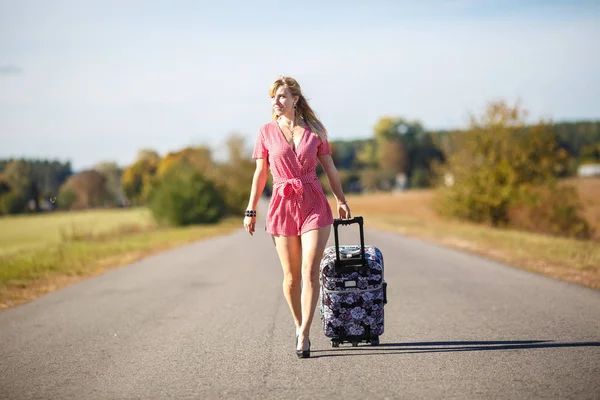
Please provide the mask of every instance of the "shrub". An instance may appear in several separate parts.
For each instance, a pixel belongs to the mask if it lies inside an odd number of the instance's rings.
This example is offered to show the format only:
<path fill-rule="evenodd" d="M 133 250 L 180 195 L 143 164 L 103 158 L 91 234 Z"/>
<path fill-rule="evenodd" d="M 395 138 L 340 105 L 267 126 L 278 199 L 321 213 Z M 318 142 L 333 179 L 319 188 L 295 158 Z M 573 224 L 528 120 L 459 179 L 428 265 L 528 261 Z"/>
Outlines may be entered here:
<path fill-rule="evenodd" d="M 360 181 L 360 176 L 358 172 L 350 170 L 345 170 L 339 169 L 339 175 L 342 188 L 345 193 L 355 193 L 360 192 L 361 188 Z"/>
<path fill-rule="evenodd" d="M 215 167 L 214 180 L 216 184 L 216 188 L 225 202 L 226 210 L 227 214 L 239 215 L 243 215 L 248 203 L 251 190 L 252 181 L 255 168 L 253 162 L 247 162 L 236 164 L 226 164 Z"/>
<path fill-rule="evenodd" d="M 427 169 L 423 168 L 415 168 L 412 173 L 410 180 L 410 188 L 426 188 L 431 186 L 431 173 Z"/>
<path fill-rule="evenodd" d="M 20 193 L 15 191 L 11 191 L 5 193 L 0 196 L 0 214 L 16 214 L 24 212 L 26 208 L 27 204 L 27 199 Z"/>
<path fill-rule="evenodd" d="M 373 168 L 364 168 L 360 173 L 360 183 L 363 190 L 367 192 L 374 191 L 378 189 L 379 183 L 379 175 L 377 169 Z"/>
<path fill-rule="evenodd" d="M 148 205 L 156 221 L 161 224 L 167 224 L 175 226 L 183 226 L 193 224 L 213 223 L 217 222 L 225 215 L 226 209 L 225 201 L 218 191 L 214 183 L 199 172 L 190 167 L 182 165 L 171 169 L 159 178 L 150 191 Z"/>
<path fill-rule="evenodd" d="M 513 226 L 560 235 L 579 237 L 588 237 L 589 226 L 579 214 L 580 206 L 577 193 L 562 194 L 555 188 L 557 177 L 563 175 L 568 167 L 568 154 L 559 148 L 551 123 L 542 122 L 525 129 L 524 112 L 518 106 L 509 107 L 502 102 L 490 104 L 480 120 L 473 118 L 470 129 L 454 135 L 457 151 L 450 156 L 443 172 L 452 175 L 454 184 L 440 189 L 435 205 L 438 212 L 444 215 L 497 226 Z"/>
<path fill-rule="evenodd" d="M 519 204 L 514 205 L 509 211 L 510 226 L 520 229 L 559 236 L 573 237 L 580 239 L 590 239 L 594 233 L 591 226 L 581 215 L 582 207 L 575 187 L 563 185 L 559 188 L 555 185 L 550 185 L 530 192 L 526 199 Z"/>
<path fill-rule="evenodd" d="M 392 172 L 382 170 L 378 168 L 369 167 L 363 169 L 359 174 L 360 184 L 361 188 L 366 192 L 370 192 L 380 190 L 389 190 L 392 188 L 395 176 Z"/>
<path fill-rule="evenodd" d="M 60 190 L 56 200 L 58 207 L 62 209 L 70 209 L 74 205 L 77 200 L 77 195 L 70 188 L 63 186 Z"/>

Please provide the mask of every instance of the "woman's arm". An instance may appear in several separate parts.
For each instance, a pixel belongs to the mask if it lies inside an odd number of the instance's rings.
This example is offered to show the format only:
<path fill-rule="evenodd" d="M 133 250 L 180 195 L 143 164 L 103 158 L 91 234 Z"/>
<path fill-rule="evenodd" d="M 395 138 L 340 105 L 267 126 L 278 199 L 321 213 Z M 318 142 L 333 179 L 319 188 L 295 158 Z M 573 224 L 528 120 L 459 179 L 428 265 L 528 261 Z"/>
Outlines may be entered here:
<path fill-rule="evenodd" d="M 331 155 L 327 154 L 318 155 L 319 160 L 325 172 L 331 187 L 331 189 L 335 197 L 338 204 L 343 204 L 346 202 L 338 172 L 335 166 Z"/>
<path fill-rule="evenodd" d="M 260 197 L 265 187 L 268 176 L 268 164 L 266 159 L 261 158 L 256 160 L 256 168 L 254 173 L 251 187 L 251 191 L 247 210 L 256 210 L 257 204 Z"/>

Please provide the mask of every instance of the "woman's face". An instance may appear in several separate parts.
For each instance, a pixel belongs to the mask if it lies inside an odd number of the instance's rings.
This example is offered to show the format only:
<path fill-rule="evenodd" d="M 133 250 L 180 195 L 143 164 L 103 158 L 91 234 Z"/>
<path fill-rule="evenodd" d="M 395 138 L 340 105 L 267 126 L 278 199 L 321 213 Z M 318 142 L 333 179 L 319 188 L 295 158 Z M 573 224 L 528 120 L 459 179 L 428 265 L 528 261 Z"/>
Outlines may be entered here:
<path fill-rule="evenodd" d="M 292 116 L 294 104 L 298 99 L 293 97 L 288 87 L 282 84 L 277 90 L 272 98 L 272 106 L 275 113 L 280 116 L 285 115 L 289 117 Z"/>

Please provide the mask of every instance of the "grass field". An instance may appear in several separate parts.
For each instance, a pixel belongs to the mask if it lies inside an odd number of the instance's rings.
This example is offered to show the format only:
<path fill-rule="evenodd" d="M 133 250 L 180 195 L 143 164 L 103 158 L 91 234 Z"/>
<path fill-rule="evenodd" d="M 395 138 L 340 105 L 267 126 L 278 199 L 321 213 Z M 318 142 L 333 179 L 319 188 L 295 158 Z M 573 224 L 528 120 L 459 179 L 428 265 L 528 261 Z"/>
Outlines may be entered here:
<path fill-rule="evenodd" d="M 204 238 L 227 233 L 240 228 L 239 219 L 228 219 L 217 225 L 180 228 L 158 228 L 145 208 L 125 209 L 95 210 L 46 214 L 14 216 L 0 218 L 0 309 L 22 303 L 82 279 L 98 274 L 107 269 L 132 262 L 150 254 Z"/>
<path fill-rule="evenodd" d="M 102 272 L 108 269 L 129 263 L 151 254 L 204 238 L 228 233 L 240 228 L 240 218 L 228 219 L 217 225 L 180 228 L 158 228 L 146 208 L 98 210 L 4 217 L 0 218 L 0 310 L 31 300 L 41 295 Z M 416 237 L 474 253 L 517 267 L 595 288 L 600 288 L 600 179 L 573 179 L 568 182 L 577 186 L 585 207 L 584 214 L 597 231 L 594 241 L 581 241 L 445 220 L 441 218 L 433 211 L 432 204 L 434 193 L 429 190 L 413 190 L 398 194 L 383 193 L 360 196 L 347 196 L 354 215 L 363 215 L 368 226 Z"/>
<path fill-rule="evenodd" d="M 573 179 L 566 182 L 577 186 L 584 206 L 584 214 L 597 232 L 593 241 L 582 241 L 506 229 L 499 229 L 473 224 L 444 220 L 433 211 L 432 204 L 434 193 L 430 190 L 414 190 L 397 194 L 375 194 L 367 196 L 347 196 L 354 215 L 364 215 L 366 225 L 419 238 L 474 253 L 517 267 L 595 288 L 600 288 L 600 179 Z"/>
<path fill-rule="evenodd" d="M 148 210 L 144 208 L 136 208 L 132 209 L 114 209 L 71 212 L 62 212 L 40 215 L 23 215 L 0 218 L 0 257 L 41 248 L 58 244 L 67 240 L 81 240 L 85 237 L 89 238 L 122 233 L 126 231 L 139 231 L 152 229 L 155 225 Z"/>

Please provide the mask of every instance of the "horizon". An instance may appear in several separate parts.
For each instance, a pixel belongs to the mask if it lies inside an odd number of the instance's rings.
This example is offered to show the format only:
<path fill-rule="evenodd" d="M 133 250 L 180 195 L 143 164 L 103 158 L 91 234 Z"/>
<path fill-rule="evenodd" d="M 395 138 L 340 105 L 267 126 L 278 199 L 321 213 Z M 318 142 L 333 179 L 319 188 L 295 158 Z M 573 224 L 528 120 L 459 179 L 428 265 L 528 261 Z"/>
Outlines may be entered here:
<path fill-rule="evenodd" d="M 73 173 L 77 173 L 86 170 L 94 169 L 95 165 L 87 165 L 82 168 L 76 169 L 74 167 L 71 160 L 49 157 L 21 156 L 13 157 L 0 157 L 0 161 L 6 161 L 13 160 L 58 162 L 62 164 L 66 164 L 71 163 L 71 168 Z M 554 125 L 566 123 L 600 123 L 600 118 L 596 119 L 576 120 L 563 120 L 559 121 L 553 120 L 551 121 Z M 364 137 L 345 138 L 329 139 L 333 142 L 336 141 L 340 142 L 349 141 L 358 141 L 372 139 L 372 132 L 370 134 Z M 189 146 L 187 145 L 181 146 L 183 147 L 170 149 L 165 152 L 156 151 L 160 156 L 163 157 L 172 152 L 177 152 Z M 218 162 L 218 157 L 223 156 L 223 154 L 217 154 L 221 147 L 213 148 L 215 147 L 206 146 L 212 151 L 212 155 Z M 448 132 L 456 129 L 453 128 L 447 129 L 442 128 L 434 130 L 430 130 L 425 127 L 425 131 L 428 133 Z M 124 168 L 130 166 L 136 160 L 132 160 L 132 162 L 125 164 L 120 164 L 116 163 L 119 168 Z M 246 142 L 247 150 L 251 153 L 252 149 L 251 147 L 252 143 Z M 96 164 L 104 162 L 115 162 L 112 160 L 99 160 Z M 532 123 L 536 123 L 539 121 L 532 121 Z M 221 142 L 219 146 L 224 145 Z M 148 149 L 152 151 L 156 149 Z M 142 147 L 140 150 L 144 150 Z"/>
<path fill-rule="evenodd" d="M 70 161 L 74 171 L 90 168 L 100 162 L 115 162 L 122 167 L 132 163 L 140 149 L 150 148 L 162 155 L 189 146 L 206 145 L 217 153 L 230 133 L 240 133 L 251 148 L 259 127 L 270 120 L 270 103 L 266 90 L 278 74 L 297 78 L 307 98 L 330 132 L 330 141 L 368 139 L 378 119 L 385 116 L 419 120 L 427 131 L 466 128 L 469 113 L 480 114 L 488 101 L 503 99 L 512 105 L 518 100 L 529 113 L 528 123 L 546 117 L 555 122 L 600 121 L 600 53 L 593 49 L 600 49 L 600 1 L 508 1 L 500 4 L 489 1 L 432 1 L 416 4 L 386 1 L 349 5 L 336 1 L 321 5 L 316 13 L 308 0 L 301 9 L 288 4 L 276 9 L 263 0 L 241 5 L 228 1 L 213 4 L 184 1 L 159 4 L 108 1 L 82 4 L 65 0 L 51 4 L 28 1 L 0 6 L 0 159 L 17 158 Z"/>

